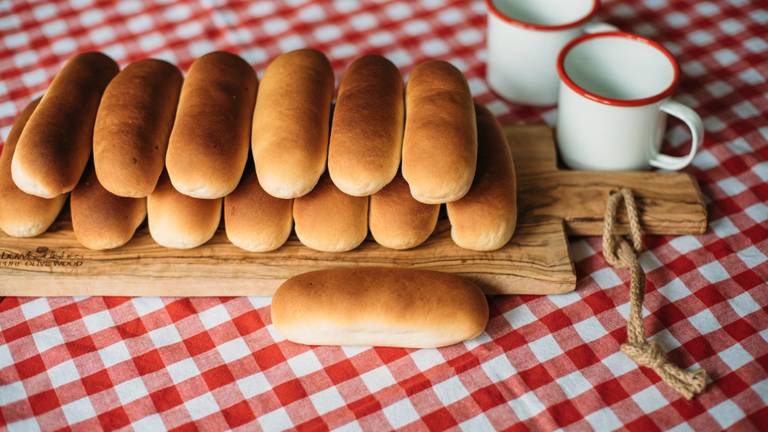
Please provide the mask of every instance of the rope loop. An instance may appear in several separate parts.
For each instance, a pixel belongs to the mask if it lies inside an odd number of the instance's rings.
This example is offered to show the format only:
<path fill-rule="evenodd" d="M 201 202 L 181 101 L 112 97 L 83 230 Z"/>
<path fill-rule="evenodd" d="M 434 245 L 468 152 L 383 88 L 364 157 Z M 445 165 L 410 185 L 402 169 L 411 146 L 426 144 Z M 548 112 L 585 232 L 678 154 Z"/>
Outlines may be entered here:
<path fill-rule="evenodd" d="M 691 372 L 684 370 L 669 362 L 658 343 L 646 341 L 642 315 L 642 305 L 646 282 L 644 273 L 637 258 L 643 247 L 642 240 L 643 235 L 636 203 L 631 190 L 623 188 L 616 193 L 610 194 L 606 206 L 603 237 L 603 253 L 607 262 L 615 268 L 626 268 L 630 270 L 630 314 L 627 326 L 627 343 L 621 345 L 621 350 L 638 364 L 652 369 L 670 386 L 690 400 L 705 389 L 707 381 L 707 374 L 703 369 Z M 616 217 L 619 203 L 623 199 L 629 224 L 631 243 L 616 233 Z"/>

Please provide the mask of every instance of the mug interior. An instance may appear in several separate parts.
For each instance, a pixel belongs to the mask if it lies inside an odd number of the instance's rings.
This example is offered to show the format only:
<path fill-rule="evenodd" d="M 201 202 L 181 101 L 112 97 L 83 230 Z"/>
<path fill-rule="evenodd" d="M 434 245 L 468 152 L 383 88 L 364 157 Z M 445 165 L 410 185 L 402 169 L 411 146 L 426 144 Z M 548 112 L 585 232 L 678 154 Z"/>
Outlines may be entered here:
<path fill-rule="evenodd" d="M 568 25 L 579 23 L 593 14 L 598 6 L 598 0 L 538 0 L 534 1 L 528 0 L 491 0 L 492 5 L 495 9 L 506 17 L 527 24 L 549 27 Z"/>
<path fill-rule="evenodd" d="M 574 41 L 571 46 L 565 48 L 560 62 L 561 74 L 565 74 L 564 80 L 569 79 L 580 90 L 605 101 L 651 101 L 648 99 L 660 99 L 672 92 L 677 80 L 678 72 L 677 64 L 669 52 L 656 43 L 643 38 L 624 33 L 604 33 L 584 36 Z"/>

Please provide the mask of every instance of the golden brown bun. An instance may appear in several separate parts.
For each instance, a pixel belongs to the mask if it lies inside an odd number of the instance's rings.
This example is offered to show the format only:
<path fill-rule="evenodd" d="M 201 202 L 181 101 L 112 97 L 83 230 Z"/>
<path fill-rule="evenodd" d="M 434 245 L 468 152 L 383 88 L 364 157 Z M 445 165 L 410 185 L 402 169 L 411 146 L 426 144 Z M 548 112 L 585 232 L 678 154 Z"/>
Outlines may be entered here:
<path fill-rule="evenodd" d="M 180 193 L 174 189 L 165 170 L 157 183 L 155 191 L 147 197 L 147 210 L 150 235 L 158 245 L 170 248 L 185 249 L 193 248 L 202 245 L 213 237 L 220 222 L 222 199 L 198 199 Z"/>
<path fill-rule="evenodd" d="M 476 337 L 485 329 L 489 315 L 487 301 L 481 290 L 470 282 L 455 275 L 425 270 L 381 268 L 350 268 L 315 271 L 293 277 L 280 286 L 273 297 L 271 308 L 272 321 L 281 335 L 293 342 L 312 345 L 350 345 L 428 348 L 450 345 Z"/>
<path fill-rule="evenodd" d="M 296 233 L 301 243 L 310 248 L 321 251 L 332 252 L 340 252 L 354 249 L 362 243 L 367 235 L 368 197 L 353 197 L 342 192 L 337 188 L 326 174 L 321 177 L 316 186 L 309 194 L 294 200 L 293 211 Z"/>
<path fill-rule="evenodd" d="M 88 249 L 102 250 L 117 248 L 130 241 L 136 230 L 146 217 L 146 198 L 130 198 L 116 196 L 108 191 L 100 184 L 92 166 L 90 166 L 83 175 L 78 185 L 72 192 L 70 200 L 70 207 L 73 231 L 78 241 Z"/>
<path fill-rule="evenodd" d="M 119 71 L 118 65 L 106 55 L 94 51 L 77 55 L 69 59 L 53 80 L 20 136 L 12 161 L 12 177 L 17 186 L 24 192 L 44 198 L 52 198 L 72 190 L 77 184 L 88 162 L 91 152 L 94 123 L 99 102 L 106 85 Z"/>
<path fill-rule="evenodd" d="M 479 142 L 477 172 L 471 189 L 461 200 L 447 204 L 447 211 L 451 226 L 451 237 L 457 245 L 464 248 L 480 251 L 491 251 L 503 247 L 511 238 L 515 230 L 517 218 L 516 179 L 513 157 L 502 128 L 492 113 L 482 105 L 477 105 L 478 138 Z"/>
<path fill-rule="evenodd" d="M 469 87 L 462 73 L 448 62 L 432 60 L 417 65 L 413 70 L 406 88 L 406 116 L 402 155 L 402 173 L 409 185 L 413 197 L 423 203 L 432 204 L 456 201 L 465 195 L 471 186 L 476 167 L 477 149 L 477 136 L 475 114 Z"/>
<path fill-rule="evenodd" d="M 210 199 L 223 197 L 233 191 L 239 183 L 248 155 L 251 119 L 258 85 L 254 69 L 239 56 L 224 52 L 212 52 L 197 59 L 192 65 L 182 87 L 176 118 L 170 137 L 166 158 L 166 167 L 173 186 L 180 192 L 191 197 Z"/>
<path fill-rule="evenodd" d="M 118 74 L 107 86 L 98 109 L 94 128 L 93 143 L 93 155 L 96 174 L 101 185 L 110 192 L 118 196 L 139 198 L 147 196 L 152 192 L 163 169 L 169 136 L 172 128 L 180 91 L 183 79 L 181 73 L 175 66 L 161 60 L 145 59 L 131 64 Z"/>
<path fill-rule="evenodd" d="M 43 233 L 54 221 L 60 212 L 68 195 L 63 194 L 51 199 L 42 198 L 27 194 L 22 191 L 16 186 L 11 177 L 11 162 L 18 139 L 24 127 L 40 100 L 38 99 L 28 104 L 22 112 L 18 114 L 13 124 L 6 142 L 0 155 L 0 229 L 8 235 L 16 237 L 31 237 Z"/>
<path fill-rule="evenodd" d="M 392 181 L 399 168 L 404 122 L 404 100 L 402 78 L 396 66 L 382 56 L 368 55 L 358 59 L 348 68 L 340 85 L 333 115 L 328 157 L 328 170 L 335 185 L 345 193 L 355 196 L 367 196 L 375 193 Z"/>
<path fill-rule="evenodd" d="M 240 183 L 234 192 L 224 198 L 224 215 L 226 235 L 234 245 L 246 250 L 256 252 L 264 252 L 277 249 L 285 243 L 291 232 L 293 221 L 292 213 L 293 201 L 273 197 L 265 192 L 258 183 L 253 165 L 248 164 Z"/>
<path fill-rule="evenodd" d="M 323 54 L 311 49 L 303 49 L 280 55 L 267 68 L 262 79 L 253 117 L 252 144 L 253 154 L 258 179 L 263 189 L 272 196 L 285 199 L 298 197 L 309 193 L 325 170 L 329 135 L 330 109 L 334 91 L 334 74 L 329 62 Z"/>
<path fill-rule="evenodd" d="M 411 196 L 408 185 L 401 176 L 397 175 L 390 183 L 378 192 L 370 197 L 369 220 L 369 228 L 376 242 L 385 247 L 396 249 L 408 249 L 417 246 L 426 241 L 435 229 L 440 210 L 440 205 L 434 204 L 424 204 L 417 201 Z"/>

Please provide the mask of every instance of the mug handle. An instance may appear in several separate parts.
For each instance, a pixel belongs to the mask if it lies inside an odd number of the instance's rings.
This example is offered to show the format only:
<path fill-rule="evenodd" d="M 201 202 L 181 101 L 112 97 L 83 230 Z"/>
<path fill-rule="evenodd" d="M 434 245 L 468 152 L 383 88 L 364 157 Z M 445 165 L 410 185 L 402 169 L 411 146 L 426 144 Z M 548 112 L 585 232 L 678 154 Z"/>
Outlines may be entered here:
<path fill-rule="evenodd" d="M 600 33 L 609 32 L 616 32 L 621 30 L 619 28 L 610 24 L 602 22 L 594 22 L 586 24 L 584 28 L 584 32 L 588 34 Z"/>
<path fill-rule="evenodd" d="M 687 166 L 692 162 L 699 147 L 703 144 L 704 132 L 703 122 L 700 116 L 692 109 L 687 106 L 672 100 L 667 100 L 661 104 L 660 109 L 664 112 L 681 120 L 689 127 L 692 137 L 692 142 L 690 151 L 687 156 L 677 157 L 658 153 L 650 161 L 650 165 L 657 168 L 668 170 L 679 170 Z"/>

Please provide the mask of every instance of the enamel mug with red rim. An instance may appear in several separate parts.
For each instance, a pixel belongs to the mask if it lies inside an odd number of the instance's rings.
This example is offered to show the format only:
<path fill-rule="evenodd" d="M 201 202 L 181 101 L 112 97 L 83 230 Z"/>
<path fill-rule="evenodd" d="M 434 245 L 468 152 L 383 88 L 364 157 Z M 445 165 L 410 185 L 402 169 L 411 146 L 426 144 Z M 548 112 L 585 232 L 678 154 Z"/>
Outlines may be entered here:
<path fill-rule="evenodd" d="M 563 49 L 558 59 L 557 67 L 560 80 L 556 132 L 559 152 L 565 164 L 574 169 L 595 170 L 633 170 L 654 167 L 669 170 L 679 170 L 690 164 L 703 141 L 703 123 L 698 114 L 690 108 L 670 98 L 678 83 L 680 72 L 678 64 L 671 54 L 658 43 L 633 34 L 621 32 L 609 32 L 581 36 L 570 43 Z M 677 117 L 689 127 L 692 137 L 691 149 L 686 156 L 676 157 L 659 153 L 666 126 L 667 114 Z"/>
<path fill-rule="evenodd" d="M 599 23 L 588 23 L 600 7 L 600 0 L 485 0 L 488 12 L 487 59 L 486 78 L 491 88 L 503 97 L 517 103 L 536 106 L 550 106 L 556 104 L 558 95 L 558 78 L 556 68 L 558 54 L 567 43 L 581 34 L 617 30 L 611 25 Z"/>

